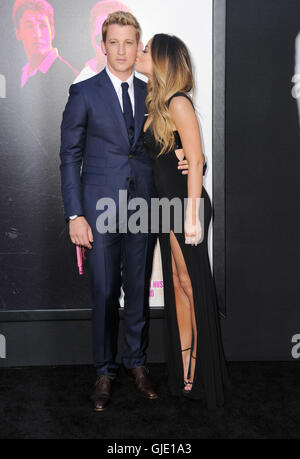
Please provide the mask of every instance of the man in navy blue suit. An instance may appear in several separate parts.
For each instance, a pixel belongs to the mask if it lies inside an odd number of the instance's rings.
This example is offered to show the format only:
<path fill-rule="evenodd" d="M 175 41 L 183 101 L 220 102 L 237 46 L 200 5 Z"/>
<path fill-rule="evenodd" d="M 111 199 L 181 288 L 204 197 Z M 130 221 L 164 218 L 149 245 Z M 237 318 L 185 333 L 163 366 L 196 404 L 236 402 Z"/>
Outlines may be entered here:
<path fill-rule="evenodd" d="M 146 83 L 134 76 L 134 67 L 136 56 L 142 45 L 140 39 L 141 29 L 135 17 L 129 13 L 115 12 L 108 16 L 102 28 L 102 48 L 107 57 L 107 67 L 95 76 L 70 87 L 69 99 L 64 112 L 61 127 L 61 176 L 65 215 L 69 222 L 69 231 L 72 242 L 88 248 L 88 266 L 91 279 L 93 311 L 92 323 L 93 333 L 93 354 L 97 377 L 93 398 L 95 411 L 105 410 L 111 396 L 111 387 L 118 368 L 116 361 L 118 334 L 118 312 L 120 289 L 123 282 L 124 296 L 124 331 L 125 339 L 122 361 L 130 379 L 134 381 L 139 392 L 148 399 L 157 398 L 146 364 L 146 350 L 148 342 L 149 308 L 149 283 L 151 274 L 153 253 L 156 237 L 149 230 L 149 225 L 147 232 L 123 232 L 117 213 L 135 197 L 143 198 L 150 208 L 151 199 L 156 194 L 152 178 L 152 168 L 151 161 L 144 147 L 141 133 L 146 114 L 145 99 L 147 94 Z M 110 197 L 116 205 L 116 232 L 100 232 L 96 221 L 104 209 L 99 210 L 98 199 Z M 119 190 L 127 190 L 127 201 L 119 205 Z M 129 209 L 127 219 L 133 213 Z"/>

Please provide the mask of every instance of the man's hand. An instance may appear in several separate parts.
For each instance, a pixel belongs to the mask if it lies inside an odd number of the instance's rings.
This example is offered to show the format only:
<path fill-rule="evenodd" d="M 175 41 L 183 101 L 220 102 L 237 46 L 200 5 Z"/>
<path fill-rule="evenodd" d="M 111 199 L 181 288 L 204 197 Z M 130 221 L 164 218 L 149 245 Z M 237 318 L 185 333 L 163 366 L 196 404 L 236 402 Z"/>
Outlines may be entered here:
<path fill-rule="evenodd" d="M 188 174 L 189 164 L 188 166 L 188 162 L 185 158 L 185 160 L 178 161 L 178 169 L 181 169 L 182 171 L 182 175 L 186 175 Z"/>
<path fill-rule="evenodd" d="M 75 219 L 69 221 L 69 232 L 72 243 L 79 245 L 92 249 L 90 242 L 93 242 L 93 236 L 91 228 L 84 216 L 80 216 Z"/>

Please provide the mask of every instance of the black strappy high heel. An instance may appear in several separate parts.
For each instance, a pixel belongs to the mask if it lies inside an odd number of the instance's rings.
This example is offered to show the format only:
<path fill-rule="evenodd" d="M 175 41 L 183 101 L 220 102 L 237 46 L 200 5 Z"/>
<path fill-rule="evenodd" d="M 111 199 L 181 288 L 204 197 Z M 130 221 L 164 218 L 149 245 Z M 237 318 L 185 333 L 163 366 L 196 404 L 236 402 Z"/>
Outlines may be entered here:
<path fill-rule="evenodd" d="M 185 390 L 183 387 L 182 391 L 183 395 L 187 397 L 190 397 L 190 394 L 192 390 L 192 387 L 191 390 Z M 186 380 L 184 380 L 184 387 L 188 385 L 188 384 L 192 386 L 194 381 Z M 192 355 L 191 354 L 191 358 L 195 359 L 196 361 L 196 357 Z M 190 371 L 190 368 L 189 369 Z"/>
<path fill-rule="evenodd" d="M 188 384 L 190 384 L 190 381 L 185 379 L 184 377 L 184 387 Z M 190 348 L 182 349 L 181 352 L 184 352 L 192 349 L 192 347 L 188 347 Z M 183 389 L 181 389 L 185 392 L 189 392 L 187 391 L 186 391 Z M 188 374 L 190 369 L 190 368 L 188 368 Z M 190 365 L 188 366 L 190 367 Z"/>

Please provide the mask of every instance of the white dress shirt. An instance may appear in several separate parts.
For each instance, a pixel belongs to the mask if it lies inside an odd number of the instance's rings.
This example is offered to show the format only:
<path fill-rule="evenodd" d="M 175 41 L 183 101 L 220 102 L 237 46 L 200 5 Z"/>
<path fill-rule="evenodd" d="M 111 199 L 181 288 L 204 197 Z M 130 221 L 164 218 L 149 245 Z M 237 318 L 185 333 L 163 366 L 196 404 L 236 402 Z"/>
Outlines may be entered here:
<path fill-rule="evenodd" d="M 105 68 L 108 75 L 109 76 L 114 87 L 118 97 L 122 111 L 123 111 L 122 89 L 121 85 L 123 81 L 113 74 L 109 69 L 107 64 Z M 127 82 L 129 86 L 128 88 L 128 92 L 131 102 L 133 113 L 133 117 L 134 115 L 134 86 L 133 82 L 134 78 L 134 72 L 133 72 L 126 82 Z"/>

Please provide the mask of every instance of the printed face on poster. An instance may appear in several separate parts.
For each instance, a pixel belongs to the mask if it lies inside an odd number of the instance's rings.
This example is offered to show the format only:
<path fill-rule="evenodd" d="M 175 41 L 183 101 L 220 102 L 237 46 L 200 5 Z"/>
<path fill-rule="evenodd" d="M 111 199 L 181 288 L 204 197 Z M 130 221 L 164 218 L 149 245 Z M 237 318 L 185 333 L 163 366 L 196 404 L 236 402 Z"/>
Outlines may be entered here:
<path fill-rule="evenodd" d="M 197 86 L 194 96 L 203 138 L 203 149 L 208 163 L 211 164 L 212 88 L 212 0 L 190 1 L 188 7 L 178 0 L 154 0 L 149 3 L 144 0 L 110 1 L 52 0 L 48 1 L 3 0 L 0 7 L 1 39 L 0 49 L 2 58 L 0 72 L 0 120 L 1 124 L 0 145 L 2 164 L 0 175 L 1 202 L 0 239 L 2 268 L 0 278 L 2 310 L 69 309 L 90 308 L 90 287 L 87 275 L 78 277 L 75 251 L 68 234 L 68 227 L 65 223 L 60 188 L 59 157 L 60 135 L 60 124 L 70 85 L 91 77 L 103 70 L 106 64 L 106 57 L 101 49 L 102 25 L 108 14 L 116 10 L 131 11 L 141 23 L 143 46 L 155 33 L 169 33 L 179 36 L 188 46 L 193 60 Z M 151 282 L 149 288 L 149 302 L 151 307 L 163 307 L 163 282 L 159 245 L 155 249 Z M 209 167 L 205 184 L 211 195 L 211 172 Z M 139 78 L 146 80 L 143 75 L 137 74 Z"/>

